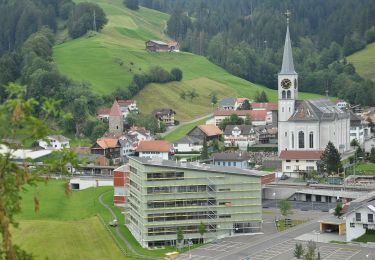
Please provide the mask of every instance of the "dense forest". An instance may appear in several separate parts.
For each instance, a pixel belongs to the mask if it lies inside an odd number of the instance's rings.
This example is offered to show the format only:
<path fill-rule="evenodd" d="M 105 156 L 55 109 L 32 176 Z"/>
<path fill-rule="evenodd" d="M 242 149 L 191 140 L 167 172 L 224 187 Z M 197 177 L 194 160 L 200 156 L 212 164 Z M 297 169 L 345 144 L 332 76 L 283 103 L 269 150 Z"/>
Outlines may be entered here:
<path fill-rule="evenodd" d="M 271 88 L 277 88 L 276 75 L 280 67 L 286 27 L 285 10 L 290 9 L 292 14 L 290 26 L 296 69 L 299 74 L 301 90 L 323 94 L 327 91 L 331 95 L 346 99 L 352 103 L 357 103 L 365 105 L 375 105 L 375 88 L 374 83 L 363 79 L 355 72 L 355 68 L 346 62 L 345 57 L 363 48 L 368 43 L 375 42 L 375 2 L 371 0 L 356 1 L 348 0 L 307 0 L 303 1 L 293 0 L 276 1 L 272 0 L 214 0 L 210 1 L 200 0 L 143 0 L 139 2 L 145 6 L 170 13 L 171 16 L 167 24 L 167 32 L 169 36 L 180 41 L 184 50 L 206 56 L 212 61 L 236 75 L 251 81 L 263 84 Z"/>
<path fill-rule="evenodd" d="M 81 3 L 76 5 L 70 0 L 19 0 L 15 1 L 0 1 L 0 103 L 6 97 L 5 86 L 11 82 L 16 82 L 26 87 L 26 97 L 41 102 L 47 97 L 59 103 L 60 108 L 68 112 L 70 116 L 63 118 L 58 122 L 50 122 L 51 127 L 55 129 L 62 129 L 66 133 L 73 133 L 80 136 L 84 135 L 94 140 L 106 131 L 107 125 L 93 118 L 97 107 L 106 103 L 113 102 L 113 95 L 103 97 L 93 94 L 88 83 L 75 82 L 60 74 L 52 59 L 52 53 L 57 31 L 66 30 L 73 39 L 91 31 L 98 31 L 108 22 L 103 11 L 98 5 L 87 3 Z M 92 18 L 95 11 L 95 19 Z M 39 113 L 43 112 L 41 107 Z"/>

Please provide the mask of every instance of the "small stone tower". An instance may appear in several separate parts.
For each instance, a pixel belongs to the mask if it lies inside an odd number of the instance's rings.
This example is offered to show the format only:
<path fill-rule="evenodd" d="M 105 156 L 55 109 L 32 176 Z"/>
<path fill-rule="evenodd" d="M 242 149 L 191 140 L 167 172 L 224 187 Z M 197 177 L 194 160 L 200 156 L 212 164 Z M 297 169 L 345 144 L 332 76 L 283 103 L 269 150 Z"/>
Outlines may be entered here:
<path fill-rule="evenodd" d="M 109 133 L 117 135 L 119 135 L 123 134 L 123 130 L 124 120 L 121 110 L 120 106 L 116 100 L 115 100 L 110 111 L 109 118 Z"/>

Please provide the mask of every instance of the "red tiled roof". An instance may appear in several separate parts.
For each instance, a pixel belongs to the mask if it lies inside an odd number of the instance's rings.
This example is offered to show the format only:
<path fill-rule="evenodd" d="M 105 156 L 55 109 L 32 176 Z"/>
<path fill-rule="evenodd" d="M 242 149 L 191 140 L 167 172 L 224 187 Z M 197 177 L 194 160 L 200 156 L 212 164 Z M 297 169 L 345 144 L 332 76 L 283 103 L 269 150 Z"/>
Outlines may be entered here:
<path fill-rule="evenodd" d="M 220 130 L 216 125 L 210 124 L 206 124 L 208 125 L 202 125 L 196 126 L 205 133 L 208 137 L 212 136 L 221 135 L 223 134 L 222 130 Z"/>
<path fill-rule="evenodd" d="M 268 103 L 261 103 L 253 102 L 251 105 L 253 109 L 264 109 L 269 111 L 273 111 L 278 110 L 278 104 L 276 103 L 266 102 Z"/>
<path fill-rule="evenodd" d="M 151 140 L 149 141 L 140 141 L 136 150 L 138 152 L 168 152 L 171 150 L 171 146 L 169 142 L 162 140 Z"/>
<path fill-rule="evenodd" d="M 110 111 L 110 114 L 108 115 L 113 116 L 122 116 L 122 114 L 120 106 L 116 100 L 115 100 Z"/>
<path fill-rule="evenodd" d="M 99 108 L 98 110 L 97 108 L 96 114 L 99 115 L 109 115 L 111 109 L 109 108 Z"/>
<path fill-rule="evenodd" d="M 321 156 L 323 153 L 323 151 L 318 151 L 300 150 L 285 150 L 280 152 L 280 159 L 289 160 L 295 159 L 308 160 L 320 160 Z"/>
<path fill-rule="evenodd" d="M 117 100 L 117 101 L 120 106 L 120 107 L 127 106 L 131 105 L 131 104 L 135 103 L 135 100 Z"/>
<path fill-rule="evenodd" d="M 112 138 L 100 138 L 102 139 L 97 139 L 97 143 L 102 149 L 113 148 L 119 147 L 118 143 L 118 139 Z"/>
<path fill-rule="evenodd" d="M 250 100 L 247 98 L 237 98 L 237 102 L 240 103 L 242 103 L 246 101 L 246 100 Z"/>
<path fill-rule="evenodd" d="M 217 110 L 214 112 L 214 116 L 230 116 L 233 114 L 235 114 L 239 116 L 244 116 L 249 115 L 252 121 L 266 121 L 267 111 L 265 110 Z"/>

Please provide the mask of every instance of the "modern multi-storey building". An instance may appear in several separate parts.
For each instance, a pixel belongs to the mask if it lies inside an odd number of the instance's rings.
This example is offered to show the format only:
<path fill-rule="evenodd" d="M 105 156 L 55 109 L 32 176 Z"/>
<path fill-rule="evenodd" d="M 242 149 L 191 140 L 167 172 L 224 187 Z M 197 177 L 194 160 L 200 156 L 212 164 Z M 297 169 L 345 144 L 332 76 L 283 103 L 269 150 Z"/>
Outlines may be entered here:
<path fill-rule="evenodd" d="M 260 232 L 262 225 L 261 182 L 262 172 L 231 167 L 222 167 L 163 160 L 159 158 L 152 158 L 130 157 L 129 163 L 130 193 L 128 199 L 128 210 L 126 214 L 128 228 L 134 236 L 143 247 L 149 247 L 167 245 L 175 245 L 177 236 L 177 230 L 181 229 L 184 235 L 184 239 L 197 243 L 201 238 L 198 227 L 204 223 L 206 231 L 203 236 L 204 241 L 209 241 L 238 234 Z"/>

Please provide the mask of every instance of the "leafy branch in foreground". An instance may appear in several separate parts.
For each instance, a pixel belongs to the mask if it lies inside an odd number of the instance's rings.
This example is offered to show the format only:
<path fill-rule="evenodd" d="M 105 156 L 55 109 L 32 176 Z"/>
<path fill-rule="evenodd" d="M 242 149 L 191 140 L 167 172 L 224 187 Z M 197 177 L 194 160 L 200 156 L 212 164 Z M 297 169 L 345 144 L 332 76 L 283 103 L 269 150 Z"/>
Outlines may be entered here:
<path fill-rule="evenodd" d="M 17 223 L 15 220 L 15 215 L 21 211 L 21 196 L 20 192 L 28 185 L 36 186 L 41 175 L 48 175 L 52 173 L 67 174 L 66 164 L 78 165 L 78 163 L 73 152 L 69 150 L 64 150 L 53 155 L 52 158 L 43 164 L 38 164 L 27 158 L 17 158 L 15 151 L 22 149 L 28 149 L 37 141 L 46 137 L 51 132 L 50 125 L 54 118 L 59 118 L 68 116 L 58 109 L 59 102 L 46 99 L 40 103 L 34 99 L 25 99 L 26 88 L 15 84 L 11 84 L 5 88 L 8 94 L 6 99 L 0 106 L 0 201 L 0 230 L 2 241 L 1 240 L 0 259 L 32 259 L 32 255 L 13 244 L 11 232 L 11 227 L 17 227 Z M 35 194 L 34 201 L 35 211 L 39 211 L 39 201 Z"/>

